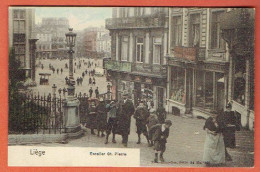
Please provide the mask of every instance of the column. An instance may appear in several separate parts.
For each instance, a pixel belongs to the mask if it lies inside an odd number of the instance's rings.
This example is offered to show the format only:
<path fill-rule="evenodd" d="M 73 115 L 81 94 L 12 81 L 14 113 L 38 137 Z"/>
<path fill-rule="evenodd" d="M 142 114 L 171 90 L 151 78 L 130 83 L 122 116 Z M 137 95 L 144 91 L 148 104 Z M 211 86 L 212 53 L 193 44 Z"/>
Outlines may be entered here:
<path fill-rule="evenodd" d="M 145 58 L 144 62 L 148 64 L 149 64 L 149 48 L 150 50 L 149 46 L 149 43 L 150 39 L 149 41 L 150 37 L 149 39 L 149 34 L 147 31 L 145 38 Z"/>
<path fill-rule="evenodd" d="M 166 60 L 165 57 L 167 53 L 167 32 L 164 32 L 163 41 L 163 60 L 162 64 L 166 64 Z"/>
<path fill-rule="evenodd" d="M 131 31 L 129 39 L 129 62 L 133 62 L 133 34 Z"/>
<path fill-rule="evenodd" d="M 119 42 L 118 33 L 116 33 L 116 61 L 120 60 L 119 59 L 119 53 L 118 55 L 119 51 Z"/>

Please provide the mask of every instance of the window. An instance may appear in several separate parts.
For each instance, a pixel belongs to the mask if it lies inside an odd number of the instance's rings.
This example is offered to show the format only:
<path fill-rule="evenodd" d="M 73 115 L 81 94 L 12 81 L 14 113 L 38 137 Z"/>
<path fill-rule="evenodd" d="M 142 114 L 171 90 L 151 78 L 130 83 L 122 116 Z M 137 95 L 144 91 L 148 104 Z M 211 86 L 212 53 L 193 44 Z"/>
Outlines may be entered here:
<path fill-rule="evenodd" d="M 144 60 L 144 53 L 143 48 L 144 38 L 137 38 L 136 45 L 136 61 L 139 62 L 143 62 Z"/>
<path fill-rule="evenodd" d="M 161 42 L 162 42 L 161 38 L 154 38 L 153 43 L 153 63 L 156 64 L 160 64 L 161 54 Z"/>
<path fill-rule="evenodd" d="M 185 91 L 184 87 L 185 79 L 185 70 L 182 68 L 178 67 L 175 67 L 171 68 L 171 84 L 170 95 L 170 99 L 176 101 L 183 103 L 185 103 Z"/>
<path fill-rule="evenodd" d="M 246 62 L 245 58 L 239 58 L 239 60 L 235 60 L 234 62 L 235 62 L 234 66 L 235 70 L 234 75 L 234 87 L 233 85 L 234 92 L 233 99 L 237 102 L 243 105 L 245 105 L 245 93 L 246 83 L 245 79 L 246 73 Z"/>
<path fill-rule="evenodd" d="M 128 16 L 128 8 L 120 8 L 121 16 L 123 18 L 129 17 Z"/>
<path fill-rule="evenodd" d="M 189 42 L 189 46 L 195 47 L 199 47 L 200 41 L 200 14 L 193 14 L 191 15 L 190 16 L 190 29 Z"/>
<path fill-rule="evenodd" d="M 18 20 L 14 21 L 13 25 L 14 23 L 14 27 L 13 30 L 14 28 L 14 33 L 25 33 L 25 21 L 21 21 Z"/>
<path fill-rule="evenodd" d="M 224 11 L 220 11 L 216 12 L 212 12 L 211 29 L 211 48 L 214 49 L 223 49 L 225 44 L 224 45 L 224 41 L 221 37 L 220 22 L 220 16 L 223 12 Z"/>
<path fill-rule="evenodd" d="M 136 10 L 136 16 L 142 16 L 144 13 L 144 8 L 142 8 L 138 7 Z"/>
<path fill-rule="evenodd" d="M 122 37 L 121 52 L 121 61 L 127 61 L 128 57 L 128 37 L 124 36 Z"/>
<path fill-rule="evenodd" d="M 14 10 L 13 13 L 13 17 L 14 19 L 18 19 L 18 13 L 19 11 L 18 10 Z"/>
<path fill-rule="evenodd" d="M 206 110 L 212 110 L 213 108 L 213 87 L 215 83 L 213 80 L 213 72 L 209 72 L 197 71 L 196 76 L 196 106 L 199 107 L 203 108 Z"/>
<path fill-rule="evenodd" d="M 176 16 L 178 17 L 173 17 L 172 24 L 173 22 L 172 37 L 172 43 L 173 47 L 176 46 L 181 46 L 182 42 L 182 25 L 181 16 Z"/>

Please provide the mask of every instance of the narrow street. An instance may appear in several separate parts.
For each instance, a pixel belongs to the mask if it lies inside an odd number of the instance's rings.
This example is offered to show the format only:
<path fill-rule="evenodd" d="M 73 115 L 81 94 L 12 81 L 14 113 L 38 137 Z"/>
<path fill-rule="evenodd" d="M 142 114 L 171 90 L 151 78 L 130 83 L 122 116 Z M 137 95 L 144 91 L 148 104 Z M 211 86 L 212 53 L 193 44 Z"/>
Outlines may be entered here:
<path fill-rule="evenodd" d="M 206 165 L 202 163 L 205 134 L 203 127 L 205 120 L 201 119 L 186 118 L 175 116 L 169 114 L 167 118 L 173 121 L 173 125 L 170 130 L 170 137 L 169 135 L 166 151 L 164 155 L 166 162 L 157 164 L 152 162 L 154 158 L 154 153 L 153 148 L 147 146 L 146 138 L 143 135 L 140 146 L 136 144 L 137 140 L 136 128 L 134 119 L 132 119 L 131 124 L 131 132 L 129 137 L 128 148 L 140 148 L 141 158 L 140 166 L 153 166 L 176 167 L 203 167 Z M 245 131 L 241 131 L 236 133 L 237 137 L 237 148 L 228 150 L 234 160 L 225 164 L 229 167 L 237 166 L 238 167 L 250 167 L 254 165 L 254 142 L 252 132 Z M 42 144 L 39 146 L 46 146 L 79 147 L 93 147 L 124 148 L 121 142 L 121 136 L 117 135 L 116 138 L 117 144 L 111 142 L 111 136 L 109 139 L 109 144 L 105 145 L 105 137 L 99 137 L 90 134 L 90 130 L 88 128 L 84 136 L 78 139 L 71 140 L 66 144 L 60 144 L 56 143 L 48 144 Z M 239 145 L 243 145 L 247 142 L 248 146 L 241 149 Z M 248 137 L 248 133 L 251 133 L 251 137 Z"/>

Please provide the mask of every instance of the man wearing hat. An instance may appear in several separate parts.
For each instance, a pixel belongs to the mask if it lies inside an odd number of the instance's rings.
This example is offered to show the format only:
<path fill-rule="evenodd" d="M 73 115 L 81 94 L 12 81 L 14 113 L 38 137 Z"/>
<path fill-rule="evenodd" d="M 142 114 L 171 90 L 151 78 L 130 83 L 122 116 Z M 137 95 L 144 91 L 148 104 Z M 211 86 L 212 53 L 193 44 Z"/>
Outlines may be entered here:
<path fill-rule="evenodd" d="M 232 159 L 226 148 L 234 148 L 236 147 L 235 136 L 235 132 L 236 130 L 240 130 L 240 126 L 239 121 L 236 116 L 234 112 L 233 110 L 232 112 L 232 105 L 230 101 L 226 106 L 226 111 L 223 111 L 225 112 L 219 114 L 216 119 L 217 119 L 217 121 L 223 134 L 225 147 L 225 156 L 227 161 L 232 161 Z"/>
<path fill-rule="evenodd" d="M 166 148 L 167 139 L 169 135 L 169 129 L 172 124 L 173 123 L 169 120 L 167 120 L 162 124 L 157 124 L 151 127 L 149 133 L 151 133 L 152 137 L 152 141 L 154 141 L 155 158 L 154 161 L 156 163 L 158 163 L 158 154 L 160 151 L 160 161 L 163 162 L 164 162 L 163 153 L 165 152 Z"/>
<path fill-rule="evenodd" d="M 128 93 L 124 93 L 123 95 L 123 99 L 120 103 L 119 107 L 118 120 L 118 133 L 122 135 L 122 142 L 125 147 L 127 147 L 128 140 L 128 136 L 130 133 L 131 116 L 132 116 L 135 110 L 134 106 L 132 102 L 129 97 L 129 95 Z"/>

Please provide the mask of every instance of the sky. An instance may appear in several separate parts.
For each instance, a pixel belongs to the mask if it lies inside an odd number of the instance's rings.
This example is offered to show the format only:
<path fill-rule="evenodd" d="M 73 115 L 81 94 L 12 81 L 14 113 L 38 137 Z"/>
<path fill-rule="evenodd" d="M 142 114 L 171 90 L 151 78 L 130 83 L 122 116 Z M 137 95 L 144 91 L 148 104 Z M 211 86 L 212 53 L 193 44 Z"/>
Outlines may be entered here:
<path fill-rule="evenodd" d="M 105 26 L 105 19 L 107 18 L 111 18 L 112 16 L 112 8 L 108 7 L 34 7 L 35 11 L 35 23 L 40 25 L 42 18 L 47 17 L 64 17 L 68 18 L 70 26 L 71 27 L 75 30 L 79 31 L 85 29 L 83 28 L 92 27 L 96 27 Z"/>

